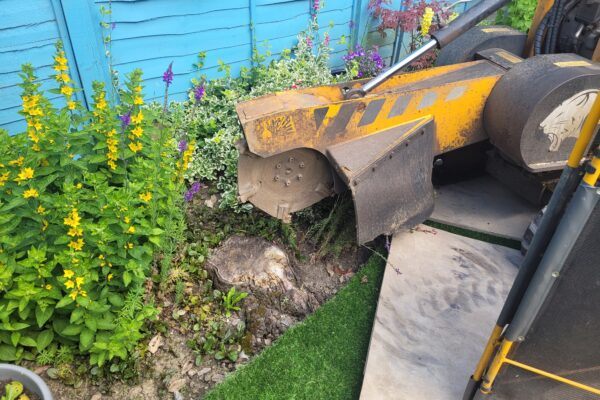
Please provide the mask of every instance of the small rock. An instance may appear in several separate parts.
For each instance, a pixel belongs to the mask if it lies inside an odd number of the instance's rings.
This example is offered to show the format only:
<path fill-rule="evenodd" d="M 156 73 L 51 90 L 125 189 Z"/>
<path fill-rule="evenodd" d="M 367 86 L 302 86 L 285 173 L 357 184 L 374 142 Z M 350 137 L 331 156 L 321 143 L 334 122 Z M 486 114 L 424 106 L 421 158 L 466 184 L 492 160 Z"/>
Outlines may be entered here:
<path fill-rule="evenodd" d="M 265 347 L 266 346 L 270 346 L 272 342 L 271 339 L 268 338 L 264 340 Z"/>
<path fill-rule="evenodd" d="M 167 388 L 169 392 L 174 393 L 179 391 L 186 383 L 187 379 L 185 378 L 180 378 L 178 379 L 174 379 L 170 381 Z"/>
<path fill-rule="evenodd" d="M 191 369 L 188 372 L 187 370 L 187 375 L 190 377 L 192 377 L 196 375 L 197 374 L 197 370 Z"/>
<path fill-rule="evenodd" d="M 241 351 L 238 356 L 238 361 L 245 361 L 249 360 L 249 356 L 243 351 Z"/>
<path fill-rule="evenodd" d="M 100 400 L 102 399 L 102 395 L 101 393 L 97 393 L 93 395 L 90 399 L 91 400 Z"/>
<path fill-rule="evenodd" d="M 41 375 L 45 372 L 51 367 L 49 366 L 39 366 L 41 367 L 37 367 L 34 371 L 36 374 Z"/>
<path fill-rule="evenodd" d="M 183 367 L 182 369 L 182 373 L 184 374 L 188 373 L 192 370 L 193 364 L 193 362 L 192 361 L 188 361 Z"/>
<path fill-rule="evenodd" d="M 196 374 L 201 377 L 205 375 L 211 371 L 211 368 L 206 367 L 202 369 Z"/>
<path fill-rule="evenodd" d="M 155 354 L 162 345 L 163 343 L 162 337 L 160 334 L 156 334 L 150 341 L 148 345 L 148 350 L 151 354 Z"/>
<path fill-rule="evenodd" d="M 183 395 L 181 393 L 177 391 L 178 392 L 174 392 L 174 399 L 177 400 L 184 400 Z"/>
<path fill-rule="evenodd" d="M 210 198 L 210 199 L 205 200 L 205 205 L 210 208 L 214 208 L 214 207 L 217 202 L 217 197 L 214 195 L 213 194 Z"/>
<path fill-rule="evenodd" d="M 211 381 L 215 383 L 219 383 L 224 380 L 224 375 L 219 373 L 212 374 Z"/>
<path fill-rule="evenodd" d="M 365 275 L 364 274 L 361 278 L 361 283 L 364 284 L 368 283 L 368 277 Z"/>

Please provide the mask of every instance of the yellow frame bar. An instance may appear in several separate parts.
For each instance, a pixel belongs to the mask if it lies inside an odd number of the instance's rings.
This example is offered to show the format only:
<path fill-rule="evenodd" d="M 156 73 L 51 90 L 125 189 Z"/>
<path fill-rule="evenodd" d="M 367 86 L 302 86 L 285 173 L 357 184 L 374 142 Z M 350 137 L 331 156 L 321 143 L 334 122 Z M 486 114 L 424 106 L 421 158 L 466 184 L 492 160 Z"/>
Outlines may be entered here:
<path fill-rule="evenodd" d="M 482 393 L 486 394 L 490 394 L 495 380 L 501 368 L 504 364 L 508 364 L 553 380 L 560 382 L 585 391 L 599 395 L 600 395 L 600 389 L 571 380 L 560 376 L 531 366 L 508 358 L 507 356 L 511 349 L 514 342 L 504 340 L 501 345 L 486 373 L 485 378 L 481 386 Z"/>

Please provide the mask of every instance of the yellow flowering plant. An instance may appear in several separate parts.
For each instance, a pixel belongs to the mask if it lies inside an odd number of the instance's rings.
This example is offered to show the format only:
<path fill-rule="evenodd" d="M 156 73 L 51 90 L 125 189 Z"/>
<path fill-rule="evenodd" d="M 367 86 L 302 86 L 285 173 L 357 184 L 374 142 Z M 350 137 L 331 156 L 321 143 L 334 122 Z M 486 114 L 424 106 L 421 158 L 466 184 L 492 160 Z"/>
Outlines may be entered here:
<path fill-rule="evenodd" d="M 51 92 L 63 94 L 62 108 L 46 99 L 31 65 L 22 66 L 22 114 L 28 124 L 25 133 L 11 136 L 0 130 L 0 361 L 34 359 L 45 349 L 58 343 L 75 346 L 81 354 L 89 354 L 91 364 L 101 365 L 115 357 L 126 359 L 143 335 L 144 322 L 157 314 L 145 288 L 154 260 L 183 225 L 181 167 L 184 161 L 159 112 L 144 109 L 142 74 L 138 69 L 130 74 L 119 94 L 120 105 L 110 104 L 103 83 L 95 83 L 89 112 L 77 100 L 78 91 L 69 75 L 67 58 L 59 42 L 54 60 L 54 77 L 58 87 Z"/>

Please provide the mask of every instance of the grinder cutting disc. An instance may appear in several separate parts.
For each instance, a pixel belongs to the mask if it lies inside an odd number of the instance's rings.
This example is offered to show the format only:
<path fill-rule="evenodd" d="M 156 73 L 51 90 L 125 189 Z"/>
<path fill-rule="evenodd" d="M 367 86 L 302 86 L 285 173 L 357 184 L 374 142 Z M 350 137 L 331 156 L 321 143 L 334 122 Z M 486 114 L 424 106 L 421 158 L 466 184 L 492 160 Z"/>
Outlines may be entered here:
<path fill-rule="evenodd" d="M 332 171 L 325 157 L 315 150 L 300 148 L 264 158 L 251 153 L 246 149 L 242 149 L 238 163 L 238 180 L 240 200 L 244 202 L 249 201 L 265 212 L 286 222 L 290 222 L 290 214 L 305 208 L 333 194 L 334 179 Z"/>

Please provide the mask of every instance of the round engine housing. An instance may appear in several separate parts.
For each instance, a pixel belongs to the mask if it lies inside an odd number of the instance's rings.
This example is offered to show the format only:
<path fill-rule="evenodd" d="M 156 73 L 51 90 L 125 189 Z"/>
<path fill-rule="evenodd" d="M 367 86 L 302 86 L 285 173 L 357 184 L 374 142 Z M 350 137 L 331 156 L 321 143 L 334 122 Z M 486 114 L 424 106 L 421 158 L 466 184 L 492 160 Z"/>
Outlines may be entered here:
<path fill-rule="evenodd" d="M 561 169 L 565 164 L 600 88 L 600 65 L 573 54 L 538 55 L 518 63 L 501 78 L 493 89 L 486 103 L 483 117 L 485 129 L 492 143 L 506 158 L 532 172 L 537 172 Z"/>

